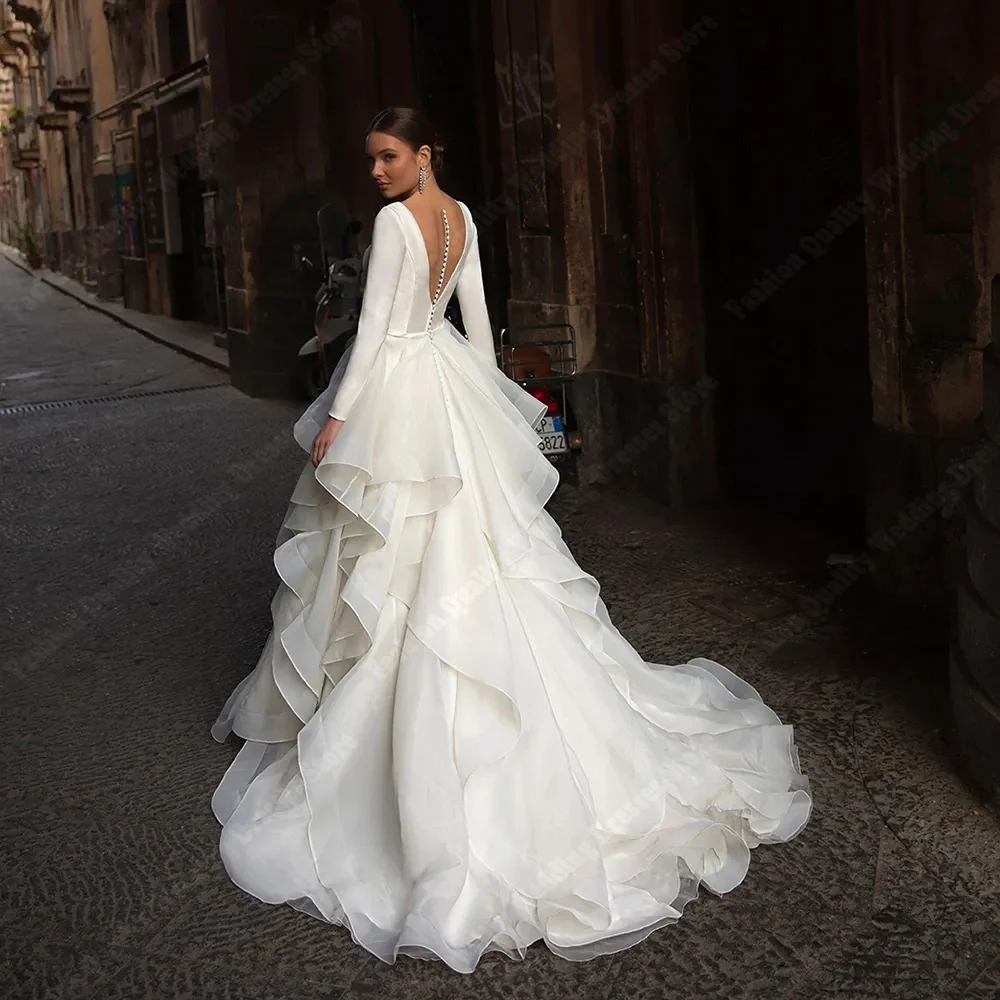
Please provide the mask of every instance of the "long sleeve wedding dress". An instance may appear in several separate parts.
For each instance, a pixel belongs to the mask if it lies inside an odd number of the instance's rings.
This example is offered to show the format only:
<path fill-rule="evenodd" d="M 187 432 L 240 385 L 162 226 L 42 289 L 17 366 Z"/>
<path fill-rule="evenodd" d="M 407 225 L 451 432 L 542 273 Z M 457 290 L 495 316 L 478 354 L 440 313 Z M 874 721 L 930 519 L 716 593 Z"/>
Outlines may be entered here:
<path fill-rule="evenodd" d="M 442 959 L 459 972 L 471 972 L 487 950 L 518 957 L 538 939 L 565 959 L 580 960 L 626 948 L 678 917 L 702 884 L 718 894 L 733 890 L 747 873 L 751 847 L 790 840 L 805 827 L 812 803 L 791 734 L 750 685 L 706 658 L 669 666 L 646 663 L 611 624 L 595 579 L 578 566 L 544 507 L 558 482 L 533 429 L 545 408 L 497 368 L 486 305 L 475 224 L 464 204 L 465 242 L 434 276 L 420 226 L 405 204 L 391 203 L 377 216 L 357 342 L 323 398 L 298 423 L 295 437 L 307 451 L 327 411 L 346 421 L 318 468 L 307 463 L 293 492 L 274 555 L 280 583 L 272 604 L 273 630 L 256 668 L 233 692 L 212 732 L 219 741 L 234 733 L 246 741 L 213 795 L 224 863 L 235 884 L 266 903 L 286 903 L 350 930 L 355 940 L 386 963 L 403 954 Z M 457 294 L 469 340 L 441 317 L 453 293 Z"/>

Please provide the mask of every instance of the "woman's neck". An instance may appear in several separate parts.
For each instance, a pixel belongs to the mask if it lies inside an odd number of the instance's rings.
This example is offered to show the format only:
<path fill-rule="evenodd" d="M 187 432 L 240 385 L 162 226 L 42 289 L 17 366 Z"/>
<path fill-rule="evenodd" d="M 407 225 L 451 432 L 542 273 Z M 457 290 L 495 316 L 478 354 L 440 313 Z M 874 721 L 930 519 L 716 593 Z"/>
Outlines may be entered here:
<path fill-rule="evenodd" d="M 400 200 L 408 202 L 412 199 L 417 199 L 429 202 L 436 202 L 444 199 L 444 193 L 433 179 L 429 178 L 422 193 L 417 186 L 402 196 Z"/>

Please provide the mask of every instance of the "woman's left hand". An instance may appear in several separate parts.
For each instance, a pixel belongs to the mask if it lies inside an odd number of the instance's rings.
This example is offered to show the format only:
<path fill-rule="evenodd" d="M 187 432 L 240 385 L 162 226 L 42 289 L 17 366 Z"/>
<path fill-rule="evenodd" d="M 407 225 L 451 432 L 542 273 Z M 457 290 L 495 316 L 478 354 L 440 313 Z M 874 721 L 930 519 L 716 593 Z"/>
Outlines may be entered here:
<path fill-rule="evenodd" d="M 314 466 L 318 466 L 335 440 L 343 424 L 343 421 L 330 417 L 315 438 L 311 452 L 311 461 Z"/>

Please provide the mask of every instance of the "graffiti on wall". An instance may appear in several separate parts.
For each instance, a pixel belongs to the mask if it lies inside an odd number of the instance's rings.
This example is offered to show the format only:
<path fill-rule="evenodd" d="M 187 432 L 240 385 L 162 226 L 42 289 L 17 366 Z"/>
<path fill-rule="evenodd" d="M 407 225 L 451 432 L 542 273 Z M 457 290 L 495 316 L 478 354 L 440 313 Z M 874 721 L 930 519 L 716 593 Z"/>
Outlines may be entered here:
<path fill-rule="evenodd" d="M 508 62 L 496 62 L 495 69 L 500 95 L 499 117 L 501 127 L 511 127 L 539 117 L 548 124 L 554 124 L 556 103 L 550 89 L 555 79 L 555 71 L 548 52 L 534 52 L 527 56 L 514 49 Z"/>
<path fill-rule="evenodd" d="M 116 194 L 119 216 L 122 245 L 121 250 L 123 256 L 134 258 L 142 256 L 139 235 L 139 219 L 136 201 L 136 183 L 134 167 L 129 165 L 116 173 Z"/>

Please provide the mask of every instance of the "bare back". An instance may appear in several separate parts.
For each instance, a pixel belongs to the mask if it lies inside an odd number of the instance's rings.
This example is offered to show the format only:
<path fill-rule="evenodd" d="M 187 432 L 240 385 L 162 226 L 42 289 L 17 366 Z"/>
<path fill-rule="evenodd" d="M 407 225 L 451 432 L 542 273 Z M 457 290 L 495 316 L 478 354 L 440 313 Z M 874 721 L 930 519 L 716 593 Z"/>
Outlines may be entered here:
<path fill-rule="evenodd" d="M 434 201 L 412 198 L 402 204 L 412 215 L 420 230 L 427 256 L 430 285 L 428 295 L 432 302 L 440 288 L 446 287 L 462 258 L 467 237 L 464 213 L 457 201 L 441 192 Z M 447 265 L 442 276 L 446 245 L 447 249 Z M 447 214 L 447 229 L 442 211 Z"/>

